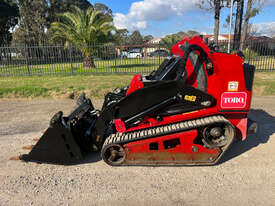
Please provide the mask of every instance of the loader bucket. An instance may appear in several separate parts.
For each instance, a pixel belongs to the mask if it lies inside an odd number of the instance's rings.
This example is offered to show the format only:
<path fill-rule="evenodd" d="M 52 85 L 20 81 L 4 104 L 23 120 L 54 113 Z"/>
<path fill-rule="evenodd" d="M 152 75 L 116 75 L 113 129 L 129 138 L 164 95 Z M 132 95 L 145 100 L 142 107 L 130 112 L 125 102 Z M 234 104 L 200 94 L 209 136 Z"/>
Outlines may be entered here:
<path fill-rule="evenodd" d="M 89 151 L 91 151 L 91 147 L 93 139 L 93 134 L 95 123 L 97 119 L 97 114 L 95 109 L 90 100 L 85 97 L 85 92 L 77 99 L 77 106 L 71 114 L 67 117 L 63 117 L 63 112 L 61 111 L 58 112 L 51 118 L 49 127 L 38 141 L 36 145 L 23 147 L 25 149 L 32 149 L 28 154 L 24 154 L 16 157 L 12 157 L 11 160 L 17 160 L 19 159 L 27 162 L 31 161 L 35 162 L 61 164 L 66 165 L 73 164 L 77 164 L 84 160 L 84 154 Z"/>
<path fill-rule="evenodd" d="M 28 154 L 21 155 L 19 158 L 24 161 L 45 162 L 49 163 L 64 164 L 71 164 L 78 163 L 83 160 L 83 156 L 79 147 L 74 139 L 73 135 L 69 129 L 65 127 L 61 124 L 55 124 L 49 127 L 44 134 L 37 143 Z"/>

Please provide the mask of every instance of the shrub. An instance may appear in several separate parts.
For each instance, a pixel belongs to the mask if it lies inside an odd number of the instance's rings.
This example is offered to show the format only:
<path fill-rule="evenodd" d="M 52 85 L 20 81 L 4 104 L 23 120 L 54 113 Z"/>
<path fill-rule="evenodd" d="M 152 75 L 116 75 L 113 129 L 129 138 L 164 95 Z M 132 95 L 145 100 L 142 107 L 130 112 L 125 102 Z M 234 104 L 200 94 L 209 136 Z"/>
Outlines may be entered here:
<path fill-rule="evenodd" d="M 245 59 L 246 61 L 251 60 L 255 60 L 253 61 L 258 60 L 259 55 L 257 55 L 259 54 L 251 49 L 247 48 L 243 51 L 244 56 L 245 54 Z"/>

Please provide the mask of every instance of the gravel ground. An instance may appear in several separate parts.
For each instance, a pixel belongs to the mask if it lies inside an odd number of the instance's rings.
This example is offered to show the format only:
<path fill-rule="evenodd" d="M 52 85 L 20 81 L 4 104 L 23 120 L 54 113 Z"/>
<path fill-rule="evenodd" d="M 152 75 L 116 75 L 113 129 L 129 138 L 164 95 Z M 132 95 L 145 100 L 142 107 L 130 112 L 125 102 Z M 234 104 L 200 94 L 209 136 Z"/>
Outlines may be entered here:
<path fill-rule="evenodd" d="M 255 135 L 249 135 L 245 141 L 235 143 L 225 156 L 221 163 L 215 166 L 193 167 L 111 167 L 105 164 L 97 154 L 88 158 L 85 163 L 72 166 L 65 166 L 46 164 L 28 163 L 8 160 L 13 156 L 24 153 L 22 146 L 32 144 L 32 138 L 41 136 L 41 131 L 47 128 L 50 117 L 58 110 L 62 110 L 68 115 L 75 102 L 71 100 L 34 100 L 30 101 L 22 100 L 16 100 L 0 101 L 0 205 L 137 205 L 223 205 L 275 205 L 275 97 L 254 97 L 250 117 L 258 122 L 260 131 Z M 99 108 L 102 102 L 98 101 L 94 104 Z"/>

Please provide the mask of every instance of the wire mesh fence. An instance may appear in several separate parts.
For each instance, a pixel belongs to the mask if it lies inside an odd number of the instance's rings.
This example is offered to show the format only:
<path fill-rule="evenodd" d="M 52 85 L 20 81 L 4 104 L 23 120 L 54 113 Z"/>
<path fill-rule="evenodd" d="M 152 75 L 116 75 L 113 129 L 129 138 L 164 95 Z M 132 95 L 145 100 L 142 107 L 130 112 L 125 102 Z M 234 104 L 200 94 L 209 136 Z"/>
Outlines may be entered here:
<path fill-rule="evenodd" d="M 148 73 L 157 68 L 164 58 L 169 55 L 169 50 L 159 44 L 149 45 L 130 45 L 101 44 L 86 47 L 76 46 L 67 47 L 61 46 L 12 46 L 0 47 L 0 76 L 15 76 L 48 75 L 69 75 L 95 73 Z M 255 65 L 257 71 L 275 71 L 275 42 L 271 41 L 247 41 L 243 46 L 242 51 L 245 57 L 247 63 Z M 227 42 L 225 41 L 219 43 L 219 50 L 223 52 L 227 52 Z M 230 52 L 233 52 L 232 47 Z"/>

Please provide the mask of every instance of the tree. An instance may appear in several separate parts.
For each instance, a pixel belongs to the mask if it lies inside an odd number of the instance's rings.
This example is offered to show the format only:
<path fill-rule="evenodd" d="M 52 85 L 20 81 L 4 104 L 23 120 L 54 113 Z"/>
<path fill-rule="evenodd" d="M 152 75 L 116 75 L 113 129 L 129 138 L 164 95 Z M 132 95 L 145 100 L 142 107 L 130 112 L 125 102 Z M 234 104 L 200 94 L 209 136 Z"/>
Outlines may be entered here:
<path fill-rule="evenodd" d="M 200 33 L 194 30 L 188 30 L 186 34 L 189 35 L 194 36 L 195 35 L 199 35 Z"/>
<path fill-rule="evenodd" d="M 235 0 L 237 1 L 236 14 L 235 24 L 234 35 L 233 50 L 239 50 L 240 44 L 241 31 L 242 27 L 243 13 L 244 4 L 244 0 Z"/>
<path fill-rule="evenodd" d="M 18 7 L 15 3 L 10 0 L 0 0 L 0 36 L 2 37 L 0 40 L 0 46 L 4 45 L 5 44 L 9 44 L 12 38 L 12 36 L 10 32 L 10 29 L 13 29 L 16 25 L 18 22 L 18 18 L 19 14 Z"/>
<path fill-rule="evenodd" d="M 123 45 L 124 43 L 124 45 L 129 43 L 129 35 L 128 37 L 129 31 L 126 29 L 117 29 L 114 35 L 115 42 L 121 45 Z"/>
<path fill-rule="evenodd" d="M 137 30 L 135 30 L 135 32 L 134 30 L 130 36 L 130 42 L 128 43 L 135 45 L 143 44 L 143 38 L 139 31 Z"/>
<path fill-rule="evenodd" d="M 145 43 L 148 42 L 154 38 L 152 35 L 147 35 L 143 37 L 143 40 Z"/>
<path fill-rule="evenodd" d="M 50 36 L 49 29 L 51 23 L 57 20 L 56 18 L 57 14 L 66 12 L 70 10 L 71 5 L 75 5 L 82 9 L 86 10 L 91 5 L 88 0 L 28 0 L 12 0 L 17 2 L 19 8 L 19 12 L 20 16 L 19 23 L 17 28 L 13 34 L 13 44 L 21 44 L 34 45 L 32 44 L 38 45 L 51 43 L 48 40 L 48 36 Z"/>
<path fill-rule="evenodd" d="M 56 20 L 58 14 L 70 11 L 72 5 L 73 7 L 73 5 L 83 10 L 87 10 L 88 8 L 92 6 L 87 0 L 47 0 L 48 6 L 48 19 L 47 17 L 48 26 L 49 28 L 51 23 L 57 20 L 57 18 Z"/>
<path fill-rule="evenodd" d="M 220 10 L 224 7 L 228 7 L 229 3 L 229 0 L 200 0 L 198 5 L 201 9 L 210 10 L 214 10 L 214 19 L 215 23 L 214 30 L 214 41 L 217 45 L 218 43 L 219 30 L 220 18 Z M 207 5 L 207 7 L 204 7 L 205 2 Z"/>
<path fill-rule="evenodd" d="M 88 8 L 86 11 L 82 10 L 75 6 L 71 7 L 72 12 L 66 12 L 59 15 L 59 21 L 51 23 L 51 30 L 54 32 L 52 36 L 53 39 L 62 39 L 66 41 L 65 45 L 67 46 L 74 45 L 78 46 L 84 57 L 84 67 L 95 67 L 95 65 L 92 56 L 95 51 L 91 45 L 94 45 L 96 43 L 103 43 L 107 41 L 108 37 L 115 28 L 112 23 L 112 18 L 103 14 L 102 11 L 96 10 L 92 7 Z"/>
<path fill-rule="evenodd" d="M 262 3 L 261 0 L 248 0 L 247 2 L 247 6 L 245 16 L 243 27 L 243 30 L 241 35 L 241 39 L 240 50 L 243 50 L 244 43 L 249 29 L 249 22 L 250 18 L 254 17 L 260 12 L 262 7 Z M 256 1 L 258 1 L 259 5 L 253 8 L 252 9 L 252 5 L 255 5 Z"/>
<path fill-rule="evenodd" d="M 99 3 L 95 3 L 93 6 L 95 10 L 98 10 L 103 11 L 101 12 L 105 15 L 111 16 L 110 17 L 114 16 L 112 14 L 112 10 L 107 6 L 105 4 Z"/>
<path fill-rule="evenodd" d="M 186 35 L 188 35 L 186 32 L 180 31 L 181 32 L 177 32 L 176 35 L 183 37 Z"/>
<path fill-rule="evenodd" d="M 182 40 L 182 37 L 180 35 L 174 34 L 170 34 L 172 35 L 167 35 L 163 38 L 161 39 L 160 43 L 161 47 L 163 47 L 169 50 L 170 50 L 172 46 Z"/>
<path fill-rule="evenodd" d="M 39 44 L 43 44 L 45 40 L 45 31 L 47 27 L 47 12 L 48 6 L 46 1 L 44 0 L 18 0 L 18 4 L 20 16 L 18 27 L 14 33 L 13 34 L 13 42 L 18 43 L 26 44 L 28 45 Z"/>
<path fill-rule="evenodd" d="M 215 11 L 214 17 L 215 21 L 214 32 L 214 41 L 217 45 L 218 43 L 219 29 L 220 19 L 221 1 L 219 0 L 214 0 L 214 13 Z"/>
<path fill-rule="evenodd" d="M 83 10 L 87 10 L 88 8 L 92 6 L 92 4 L 87 0 L 67 0 L 67 3 L 65 0 L 66 4 L 65 5 L 65 11 L 70 11 L 70 9 L 72 5 L 76 6 L 81 9 Z M 63 1 L 64 3 L 64 0 L 62 0 Z"/>

